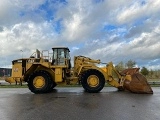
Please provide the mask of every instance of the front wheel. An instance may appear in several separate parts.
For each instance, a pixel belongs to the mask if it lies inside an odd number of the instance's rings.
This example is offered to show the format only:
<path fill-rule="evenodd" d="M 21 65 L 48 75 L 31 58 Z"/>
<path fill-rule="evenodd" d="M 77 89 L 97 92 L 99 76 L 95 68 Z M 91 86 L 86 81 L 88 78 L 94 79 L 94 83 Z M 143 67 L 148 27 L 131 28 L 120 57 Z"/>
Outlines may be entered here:
<path fill-rule="evenodd" d="M 87 92 L 94 93 L 98 92 L 102 90 L 105 84 L 105 80 L 103 74 L 97 70 L 91 69 L 90 70 L 84 71 L 81 75 L 80 77 L 81 83 L 83 87 Z"/>

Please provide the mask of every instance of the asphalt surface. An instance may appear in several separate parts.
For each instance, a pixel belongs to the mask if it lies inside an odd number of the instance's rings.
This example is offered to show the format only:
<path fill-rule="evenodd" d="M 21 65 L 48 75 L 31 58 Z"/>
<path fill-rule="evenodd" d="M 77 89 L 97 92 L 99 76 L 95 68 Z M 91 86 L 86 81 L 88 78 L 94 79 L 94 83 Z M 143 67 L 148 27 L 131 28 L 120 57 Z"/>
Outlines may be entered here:
<path fill-rule="evenodd" d="M 83 91 L 83 88 L 75 87 L 64 87 L 66 88 L 57 87 L 52 93 L 44 94 L 34 94 L 30 92 L 27 88 L 0 88 L 0 120 L 160 120 L 160 87 L 152 87 L 154 94 L 134 94 L 126 91 L 122 92 L 118 92 L 115 88 L 110 87 L 106 87 L 99 93 L 87 93 Z"/>

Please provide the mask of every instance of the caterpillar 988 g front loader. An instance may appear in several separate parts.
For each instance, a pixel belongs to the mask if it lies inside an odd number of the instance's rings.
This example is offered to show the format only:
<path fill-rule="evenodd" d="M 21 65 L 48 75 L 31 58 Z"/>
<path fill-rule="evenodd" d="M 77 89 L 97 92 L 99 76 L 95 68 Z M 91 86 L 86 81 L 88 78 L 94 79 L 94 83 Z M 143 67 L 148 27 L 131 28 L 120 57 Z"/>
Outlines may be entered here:
<path fill-rule="evenodd" d="M 97 67 L 97 64 L 101 63 L 100 60 L 94 60 L 87 57 L 81 56 L 75 56 L 74 59 L 74 67 L 71 67 L 71 62 L 69 52 L 70 52 L 68 48 L 64 47 L 56 47 L 51 49 L 54 51 L 50 54 L 49 51 L 43 51 L 41 52 L 37 50 L 30 58 L 26 58 L 14 60 L 12 62 L 12 77 L 6 79 L 6 81 L 13 81 L 15 80 L 24 81 L 28 83 L 28 88 L 34 93 L 46 93 L 52 91 L 53 89 L 56 85 L 67 84 L 74 84 L 81 83 L 85 91 L 93 93 L 98 92 L 102 90 L 106 82 L 112 86 L 117 88 L 120 90 L 128 90 L 132 92 L 139 93 L 153 93 L 153 92 L 145 77 L 138 72 L 138 68 L 131 69 L 125 70 L 120 73 L 115 68 L 111 62 L 107 64 L 105 69 L 101 69 L 100 67 Z M 116 75 L 117 79 L 116 80 L 114 75 Z M 47 53 L 46 55 L 44 54 Z"/>

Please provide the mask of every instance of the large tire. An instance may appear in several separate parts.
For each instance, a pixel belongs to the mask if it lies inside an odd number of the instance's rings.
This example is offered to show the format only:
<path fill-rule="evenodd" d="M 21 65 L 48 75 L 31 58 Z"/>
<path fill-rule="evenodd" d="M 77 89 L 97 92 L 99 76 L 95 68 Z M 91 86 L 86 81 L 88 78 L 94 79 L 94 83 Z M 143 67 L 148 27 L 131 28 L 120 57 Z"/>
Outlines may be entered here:
<path fill-rule="evenodd" d="M 48 91 L 49 92 L 53 91 L 53 88 L 57 86 L 57 84 L 53 81 L 52 80 L 50 87 Z"/>
<path fill-rule="evenodd" d="M 53 90 L 53 86 L 54 86 L 51 78 L 48 72 L 41 70 L 40 71 L 36 71 L 32 73 L 29 77 L 28 82 L 28 88 L 29 88 L 31 92 L 38 94 L 39 93 L 46 93 L 51 91 L 52 88 Z"/>
<path fill-rule="evenodd" d="M 92 93 L 96 93 L 101 91 L 103 88 L 105 84 L 105 79 L 102 73 L 97 70 L 93 69 L 89 69 L 91 70 L 84 71 L 81 75 L 80 77 L 81 83 L 86 92 Z"/>

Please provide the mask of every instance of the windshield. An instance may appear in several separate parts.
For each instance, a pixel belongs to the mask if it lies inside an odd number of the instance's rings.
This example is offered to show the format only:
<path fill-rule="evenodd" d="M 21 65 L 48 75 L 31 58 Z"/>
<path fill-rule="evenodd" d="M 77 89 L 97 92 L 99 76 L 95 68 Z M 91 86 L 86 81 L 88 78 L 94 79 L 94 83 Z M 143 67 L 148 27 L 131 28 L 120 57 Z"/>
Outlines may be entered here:
<path fill-rule="evenodd" d="M 70 58 L 69 54 L 69 50 L 65 48 L 54 48 L 53 51 L 53 61 L 55 65 L 65 65 L 65 61 L 66 59 L 69 60 Z"/>

